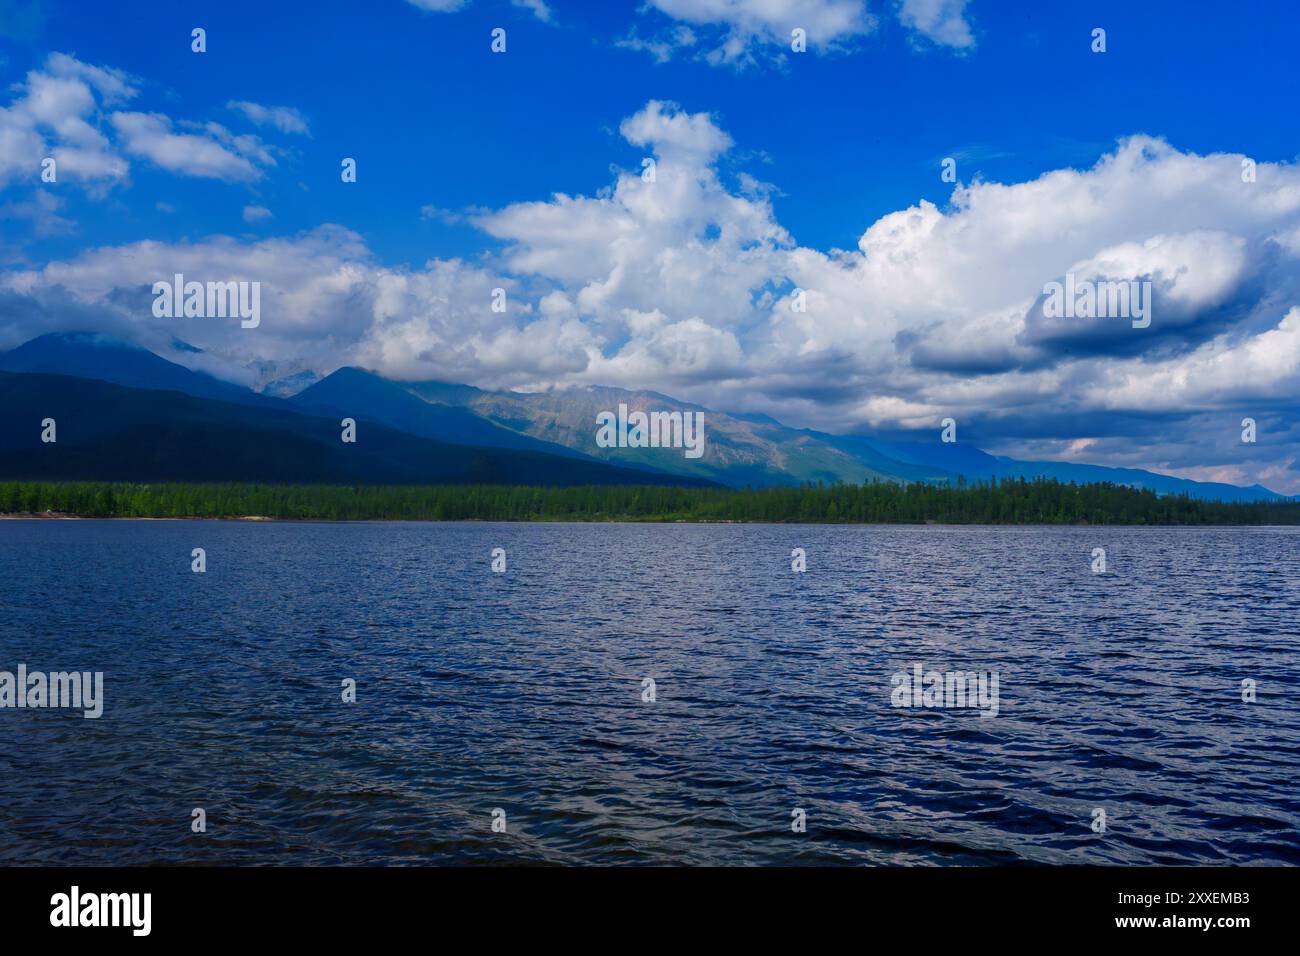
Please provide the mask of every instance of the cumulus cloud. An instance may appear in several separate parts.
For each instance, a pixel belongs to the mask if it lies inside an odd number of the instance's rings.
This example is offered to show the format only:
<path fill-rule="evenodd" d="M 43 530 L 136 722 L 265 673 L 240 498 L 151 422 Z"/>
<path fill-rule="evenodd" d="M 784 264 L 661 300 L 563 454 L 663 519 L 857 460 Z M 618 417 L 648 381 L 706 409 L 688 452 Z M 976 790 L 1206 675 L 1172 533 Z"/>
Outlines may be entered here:
<path fill-rule="evenodd" d="M 254 135 L 237 135 L 218 123 L 177 120 L 161 113 L 121 109 L 139 96 L 139 81 L 124 72 L 110 67 L 87 64 L 68 54 L 52 53 L 13 88 L 13 101 L 0 108 L 0 190 L 22 184 L 39 185 L 45 159 L 54 159 L 54 181 L 75 183 L 96 200 L 129 180 L 131 157 L 144 159 L 174 174 L 216 179 L 228 182 L 250 182 L 262 178 L 264 169 L 275 165 L 274 150 Z M 285 131 L 306 132 L 305 123 L 290 110 L 239 104 L 246 116 Z M 9 209 L 31 209 L 36 234 L 47 233 L 52 223 L 48 198 L 11 203 Z"/>
<path fill-rule="evenodd" d="M 137 93 L 135 81 L 122 71 L 85 64 L 66 54 L 51 54 L 40 68 L 31 70 L 15 89 L 15 98 L 9 106 L 0 108 L 0 189 L 16 181 L 39 182 L 42 160 L 48 156 L 56 161 L 56 171 L 61 180 L 76 182 L 98 193 L 126 179 L 129 167 L 98 126 L 103 109 L 131 100 Z"/>
<path fill-rule="evenodd" d="M 1149 349 L 1186 350 L 1209 336 L 1235 334 L 1277 322 L 1280 301 L 1296 293 L 1296 267 L 1270 249 L 1269 238 L 1300 214 L 1295 166 L 1270 166 L 1268 182 L 1242 183 L 1239 156 L 1185 154 L 1156 139 L 1134 136 L 1088 171 L 1057 170 L 1028 183 L 959 185 L 946 212 L 926 203 L 881 218 L 859 240 L 859 255 L 843 257 L 801 254 L 792 278 L 811 290 L 807 315 L 782 316 L 783 333 L 804 347 L 833 338 L 864 343 L 874 355 L 889 355 L 893 347 L 912 352 L 912 364 L 959 373 L 962 357 L 975 357 L 989 369 L 1011 374 L 1069 360 L 1087 337 L 1100 338 L 1087 351 L 1139 355 Z M 1152 327 L 1143 331 L 1115 321 L 1042 324 L 1038 305 L 1046 283 L 1073 271 L 1081 276 L 1146 277 L 1153 280 L 1155 299 Z M 870 321 L 861 313 L 870 302 Z"/>
<path fill-rule="evenodd" d="M 1053 350 L 1094 350 L 1101 353 L 1150 351 L 1155 342 L 1163 337 L 1192 338 L 1215 335 L 1222 318 L 1219 312 L 1260 264 L 1259 250 L 1250 256 L 1244 237 L 1208 230 L 1196 230 L 1188 233 L 1154 236 L 1142 242 L 1129 242 L 1110 247 L 1068 268 L 1068 276 L 1075 285 L 1089 284 L 1095 289 L 1118 284 L 1119 291 L 1113 303 L 1104 300 L 1092 309 L 1093 316 L 1047 315 L 1046 296 L 1030 312 L 1018 342 Z M 1140 322 L 1160 320 L 1145 336 L 1117 337 L 1117 326 L 1140 310 L 1154 314 L 1141 317 Z"/>
<path fill-rule="evenodd" d="M 1300 306 L 1293 306 L 1274 327 L 1236 343 L 1222 336 L 1177 359 L 1138 364 L 1122 363 L 1102 369 L 1096 380 L 1088 385 L 1084 399 L 1097 407 L 1185 413 L 1214 409 L 1226 403 L 1248 407 L 1253 402 L 1265 408 L 1282 396 L 1293 397 L 1300 393 Z"/>
<path fill-rule="evenodd" d="M 717 126 L 708 114 L 686 114 L 675 104 L 651 100 L 643 110 L 623 121 L 619 133 L 632 145 L 653 147 L 660 158 L 672 161 L 683 160 L 683 168 L 705 169 L 719 155 L 733 145 L 731 138 Z"/>
<path fill-rule="evenodd" d="M 661 362 L 662 384 L 692 380 L 730 366 L 736 353 L 730 342 L 704 331 L 703 323 L 717 327 L 744 326 L 757 320 L 753 296 L 773 279 L 780 264 L 774 253 L 791 245 L 790 237 L 774 220 L 767 198 L 730 195 L 720 183 L 712 164 L 732 141 L 706 114 L 688 114 L 671 104 L 653 101 L 619 127 L 627 140 L 652 152 L 653 182 L 642 172 L 623 172 L 609 195 L 592 198 L 558 195 L 548 202 L 519 203 L 476 219 L 488 233 L 509 243 L 502 259 L 509 270 L 559 283 L 561 293 L 592 328 L 615 343 L 629 335 L 628 316 L 654 312 L 670 317 L 653 335 L 660 343 L 671 343 L 683 362 Z M 599 352 L 586 374 L 593 378 L 634 368 L 647 370 L 650 356 L 670 354 L 638 341 L 625 347 L 641 351 L 638 359 Z M 699 339 L 700 351 L 688 349 L 690 339 Z"/>

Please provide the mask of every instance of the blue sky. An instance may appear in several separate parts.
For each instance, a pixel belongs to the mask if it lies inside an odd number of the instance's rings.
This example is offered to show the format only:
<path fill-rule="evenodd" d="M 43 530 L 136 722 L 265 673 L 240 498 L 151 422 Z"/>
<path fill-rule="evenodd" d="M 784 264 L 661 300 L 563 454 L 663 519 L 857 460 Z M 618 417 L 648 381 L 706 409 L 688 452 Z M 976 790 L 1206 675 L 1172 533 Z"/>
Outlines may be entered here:
<path fill-rule="evenodd" d="M 529 388 L 597 382 L 649 388 L 819 427 L 914 436 L 950 410 L 984 446 L 1010 453 L 1121 464 L 1297 490 L 1294 368 L 1256 365 L 1290 355 L 1295 215 L 1295 12 L 1291 5 L 1000 3 L 989 0 L 655 0 L 649 3 L 482 0 L 98 5 L 0 0 L 0 287 L 10 295 L 7 339 L 89 321 L 154 345 L 172 334 L 201 345 L 214 369 L 237 379 L 357 362 L 399 377 L 436 377 Z M 151 326 L 138 298 L 153 273 L 217 263 L 268 283 L 274 314 L 260 338 L 218 328 Z M 1099 276 L 1154 277 L 1163 317 L 1146 337 L 1049 328 L 1032 315 L 1037 288 L 1077 265 Z M 665 169 L 653 207 L 637 198 L 635 174 L 648 154 Z M 58 184 L 39 183 L 40 157 L 81 147 Z M 1248 412 L 1267 424 L 1259 448 L 1242 448 L 1236 423 Z M 1260 163 L 1259 189 L 1237 195 L 1241 158 Z M 496 285 L 511 293 L 509 320 L 482 313 Z M 811 311 L 792 319 L 782 297 L 806 287 Z M 789 51 L 789 25 L 807 24 L 810 52 Z M 358 182 L 340 183 L 340 158 L 357 159 Z M 490 30 L 506 29 L 507 53 L 492 54 Z M 943 158 L 956 158 L 957 185 L 940 179 Z M 207 52 L 191 52 L 193 27 L 207 30 Z M 1106 53 L 1091 52 L 1093 28 L 1106 29 Z"/>
<path fill-rule="evenodd" d="M 720 69 L 685 55 L 657 64 L 652 56 L 614 45 L 634 30 L 646 37 L 672 21 L 656 11 L 638 14 L 638 3 L 552 2 L 553 25 L 504 0 L 476 0 L 453 13 L 429 13 L 401 0 L 270 4 L 262 2 L 89 4 L 0 0 L 0 10 L 40 10 L 39 25 L 0 39 L 1 77 L 12 83 L 56 49 L 145 78 L 144 105 L 237 126 L 227 101 L 291 104 L 306 117 L 312 137 L 285 140 L 292 153 L 271 178 L 236 188 L 133 168 L 133 188 L 111 207 L 89 202 L 77 211 L 82 235 L 32 247 L 33 256 L 64 255 L 92 234 L 99 243 L 243 230 L 242 208 L 251 201 L 276 209 L 268 230 L 305 229 L 323 222 L 344 222 L 387 259 L 417 265 L 431 256 L 472 255 L 484 244 L 481 233 L 420 219 L 421 208 L 496 207 L 557 192 L 584 193 L 608 179 L 609 163 L 634 164 L 640 156 L 613 133 L 621 119 L 652 98 L 715 114 L 747 157 L 728 165 L 749 170 L 782 190 L 773 202 L 779 219 L 803 244 L 824 250 L 853 246 L 866 224 L 921 197 L 942 204 L 950 191 L 935 173 L 941 158 L 961 156 L 961 175 L 1016 182 L 1062 166 L 1089 166 L 1123 134 L 1149 132 L 1198 153 L 1230 147 L 1264 159 L 1292 159 L 1297 148 L 1291 124 L 1279 122 L 1274 91 L 1298 88 L 1292 31 L 1264 26 L 1298 19 L 1286 4 L 1257 6 L 1250 16 L 1220 3 L 972 3 L 967 10 L 978 44 L 969 53 L 934 44 L 886 15 L 892 4 L 871 4 L 882 23 L 851 55 L 804 57 L 781 68 Z M 357 189 L 338 190 L 337 163 L 345 155 L 363 163 Z M 191 53 L 188 32 L 197 24 L 209 31 L 208 53 Z M 1089 33 L 1101 24 L 1109 31 L 1105 57 L 1090 53 Z M 507 56 L 489 53 L 490 29 L 507 28 Z M 157 200 L 185 211 L 179 218 L 157 213 Z"/>

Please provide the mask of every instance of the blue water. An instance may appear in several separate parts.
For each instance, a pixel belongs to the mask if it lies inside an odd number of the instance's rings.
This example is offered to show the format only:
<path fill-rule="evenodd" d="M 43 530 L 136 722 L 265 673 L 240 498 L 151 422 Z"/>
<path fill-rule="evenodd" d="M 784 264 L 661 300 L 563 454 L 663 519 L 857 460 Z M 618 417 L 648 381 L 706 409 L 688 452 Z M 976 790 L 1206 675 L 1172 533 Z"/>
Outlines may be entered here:
<path fill-rule="evenodd" d="M 463 864 L 480 862 L 762 864 L 1250 864 L 1300 863 L 1300 531 L 1289 529 L 1012 528 L 368 523 L 358 524 L 0 520 L 0 669 L 104 671 L 105 715 L 96 721 L 65 710 L 0 709 L 0 861 L 11 863 Z M 891 676 L 917 662 L 937 670 L 997 671 L 1000 713 L 891 707 Z M 1107 548 L 1108 574 L 1091 573 L 1092 548 Z M 808 573 L 791 573 L 790 550 L 807 549 Z M 507 549 L 508 573 L 490 572 L 492 548 Z M 190 572 L 193 547 L 207 549 L 207 573 Z M 207 833 L 191 833 L 191 810 L 206 809 Z M 357 703 L 341 701 L 342 679 L 357 680 Z M 1242 702 L 1242 679 L 1258 681 L 1258 700 Z M 791 832 L 793 809 L 806 811 L 807 833 Z M 1092 832 L 1094 808 L 1106 810 L 1106 832 Z M 506 833 L 492 831 L 493 809 L 506 811 Z M 642 702 L 645 677 L 656 681 L 656 701 Z"/>

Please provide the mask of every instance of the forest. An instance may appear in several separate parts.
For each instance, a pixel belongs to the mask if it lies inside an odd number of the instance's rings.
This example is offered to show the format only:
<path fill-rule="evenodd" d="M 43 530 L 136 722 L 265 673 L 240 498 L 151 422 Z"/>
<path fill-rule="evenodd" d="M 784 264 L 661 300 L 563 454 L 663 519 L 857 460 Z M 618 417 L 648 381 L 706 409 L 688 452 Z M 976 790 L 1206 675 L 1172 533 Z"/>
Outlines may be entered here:
<path fill-rule="evenodd" d="M 1230 525 L 1300 524 L 1300 502 L 1285 500 L 1244 503 L 1225 503 L 1168 495 L 1111 483 L 1076 484 L 1047 479 L 1004 479 L 999 481 L 942 485 L 881 482 L 739 489 L 616 485 L 553 487 L 514 485 L 314 485 L 238 483 L 164 483 L 0 481 L 0 513 L 133 518 L 266 518 L 293 520 L 694 521 L 839 523 Z"/>

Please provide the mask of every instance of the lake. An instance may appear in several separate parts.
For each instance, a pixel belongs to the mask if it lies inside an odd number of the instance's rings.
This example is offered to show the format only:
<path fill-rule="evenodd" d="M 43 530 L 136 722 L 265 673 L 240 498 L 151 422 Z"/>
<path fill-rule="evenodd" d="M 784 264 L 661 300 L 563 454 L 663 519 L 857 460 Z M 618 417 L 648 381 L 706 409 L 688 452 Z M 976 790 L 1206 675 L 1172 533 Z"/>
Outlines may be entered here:
<path fill-rule="evenodd" d="M 0 670 L 103 672 L 103 716 L 89 720 L 74 708 L 0 708 L 0 862 L 42 864 L 1010 864 L 1300 864 L 1300 529 L 421 523 L 306 524 L 197 521 L 0 521 Z M 997 676 L 997 716 L 896 693 L 919 669 Z M 193 548 L 206 550 L 206 573 L 191 571 Z M 505 549 L 506 573 L 492 572 L 492 549 Z M 805 550 L 807 572 L 791 571 L 794 548 Z M 207 832 L 192 832 L 194 809 L 203 808 Z M 1094 573 L 1096 548 L 1105 549 L 1106 573 Z M 356 702 L 344 702 L 344 681 L 355 681 Z"/>

